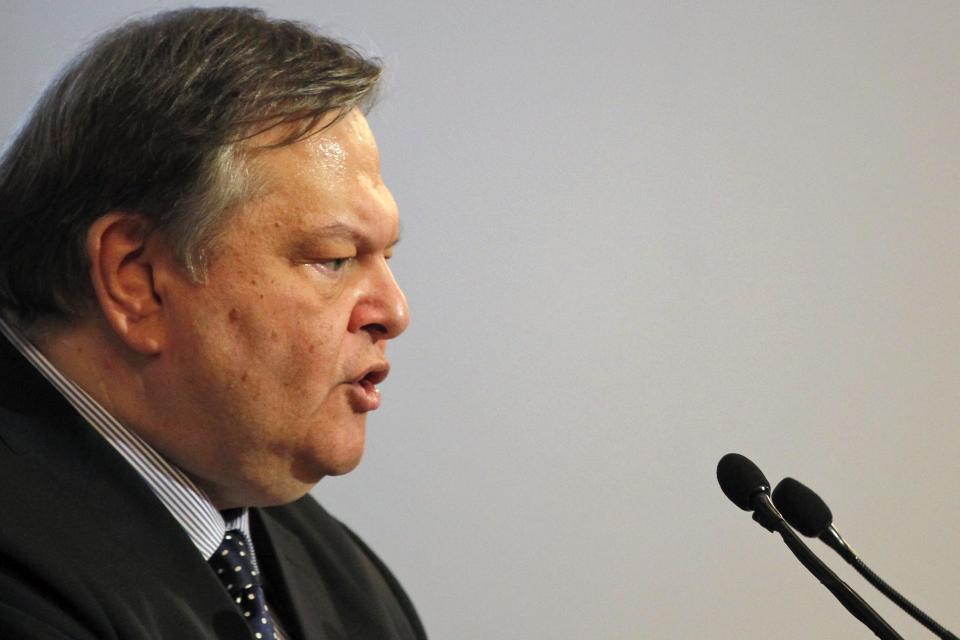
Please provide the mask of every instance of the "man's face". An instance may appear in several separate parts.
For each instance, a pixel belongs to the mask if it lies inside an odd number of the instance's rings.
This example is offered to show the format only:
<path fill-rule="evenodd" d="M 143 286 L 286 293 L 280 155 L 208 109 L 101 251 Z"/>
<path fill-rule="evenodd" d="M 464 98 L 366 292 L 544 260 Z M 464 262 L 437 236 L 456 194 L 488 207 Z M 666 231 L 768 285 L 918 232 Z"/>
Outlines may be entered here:
<path fill-rule="evenodd" d="M 255 151 L 250 170 L 264 185 L 258 196 L 231 213 L 225 232 L 217 243 L 206 283 L 198 286 L 179 276 L 155 283 L 168 321 L 167 343 L 147 389 L 164 389 L 153 397 L 159 409 L 185 422 L 171 426 L 155 445 L 196 480 L 219 508 L 280 503 L 298 498 L 324 476 L 346 473 L 358 464 L 364 445 L 366 413 L 379 407 L 378 383 L 387 375 L 386 342 L 407 328 L 408 307 L 387 263 L 399 234 L 396 204 L 380 177 L 378 150 L 365 118 L 356 109 L 332 127 L 292 145 Z"/>

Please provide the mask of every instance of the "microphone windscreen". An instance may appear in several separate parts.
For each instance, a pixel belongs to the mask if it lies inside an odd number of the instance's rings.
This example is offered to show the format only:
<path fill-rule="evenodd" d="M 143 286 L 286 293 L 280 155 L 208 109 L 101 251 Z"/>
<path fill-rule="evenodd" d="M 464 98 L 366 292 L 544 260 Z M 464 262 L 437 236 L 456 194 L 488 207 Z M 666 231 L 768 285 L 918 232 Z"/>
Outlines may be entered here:
<path fill-rule="evenodd" d="M 785 478 L 777 486 L 773 493 L 773 501 L 777 508 L 792 527 L 807 537 L 817 537 L 825 531 L 832 523 L 832 514 L 829 508 L 821 498 L 813 491 L 798 481 L 792 478 Z"/>
<path fill-rule="evenodd" d="M 722 490 L 731 501 L 745 511 L 753 511 L 752 499 L 757 493 L 761 492 L 769 494 L 769 483 L 760 469 L 749 459 L 737 453 L 728 453 L 721 458 L 717 466 L 717 477 Z"/>

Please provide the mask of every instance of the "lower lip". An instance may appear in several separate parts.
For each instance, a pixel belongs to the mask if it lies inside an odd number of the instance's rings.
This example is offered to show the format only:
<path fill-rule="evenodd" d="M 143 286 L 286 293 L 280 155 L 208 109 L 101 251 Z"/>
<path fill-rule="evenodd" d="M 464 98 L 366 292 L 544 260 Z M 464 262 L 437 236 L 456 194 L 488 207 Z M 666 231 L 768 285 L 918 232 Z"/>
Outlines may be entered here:
<path fill-rule="evenodd" d="M 372 383 L 364 381 L 349 384 L 350 392 L 350 400 L 352 408 L 357 412 L 364 413 L 378 409 L 381 402 L 381 395 L 379 389 Z"/>

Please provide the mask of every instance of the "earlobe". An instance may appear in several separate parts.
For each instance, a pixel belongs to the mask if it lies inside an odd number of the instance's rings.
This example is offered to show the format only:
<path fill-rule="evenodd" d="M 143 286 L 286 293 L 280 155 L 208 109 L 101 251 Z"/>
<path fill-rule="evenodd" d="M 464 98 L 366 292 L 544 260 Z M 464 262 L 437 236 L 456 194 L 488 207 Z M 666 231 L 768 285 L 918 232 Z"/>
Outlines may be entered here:
<path fill-rule="evenodd" d="M 143 355 L 156 355 L 163 346 L 162 300 L 156 291 L 153 268 L 147 248 L 150 228 L 146 219 L 139 215 L 112 211 L 97 219 L 87 232 L 87 249 L 90 260 L 90 277 L 103 317 L 119 339 L 132 349 Z"/>

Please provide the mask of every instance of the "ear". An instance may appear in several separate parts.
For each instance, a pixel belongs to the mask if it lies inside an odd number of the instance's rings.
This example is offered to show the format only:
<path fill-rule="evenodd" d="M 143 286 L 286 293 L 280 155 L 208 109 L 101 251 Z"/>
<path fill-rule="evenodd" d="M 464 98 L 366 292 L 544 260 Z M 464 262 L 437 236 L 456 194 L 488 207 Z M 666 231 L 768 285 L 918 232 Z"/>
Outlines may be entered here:
<path fill-rule="evenodd" d="M 88 230 L 86 243 L 91 265 L 90 277 L 103 316 L 116 335 L 130 348 L 144 355 L 156 355 L 163 345 L 162 301 L 156 291 L 153 266 L 147 244 L 151 237 L 149 224 L 145 218 L 137 214 L 112 212 L 99 217 Z"/>

